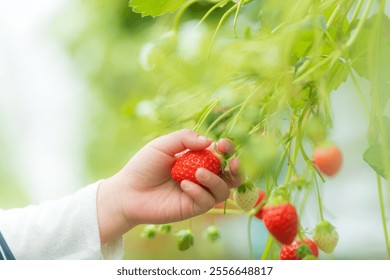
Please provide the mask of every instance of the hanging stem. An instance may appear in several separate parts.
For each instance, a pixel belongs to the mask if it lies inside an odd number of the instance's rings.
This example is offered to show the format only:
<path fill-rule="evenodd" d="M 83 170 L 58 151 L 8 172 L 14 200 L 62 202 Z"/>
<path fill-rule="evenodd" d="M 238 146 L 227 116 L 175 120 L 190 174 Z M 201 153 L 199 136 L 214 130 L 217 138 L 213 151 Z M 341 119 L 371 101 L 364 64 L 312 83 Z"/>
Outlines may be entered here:
<path fill-rule="evenodd" d="M 365 100 L 363 92 L 360 87 L 356 77 L 349 63 L 347 63 L 345 64 L 350 75 L 354 85 L 358 93 L 360 99 L 364 108 L 366 114 L 369 118 L 369 114 L 370 115 L 368 106 L 366 100 Z"/>
<path fill-rule="evenodd" d="M 195 27 L 195 28 L 199 27 L 199 25 L 203 23 L 210 15 L 212 12 L 218 8 L 220 8 L 227 4 L 228 2 L 228 0 L 225 0 L 221 1 L 216 4 L 211 8 L 208 11 L 202 18 Z"/>
<path fill-rule="evenodd" d="M 175 17 L 173 25 L 173 29 L 175 32 L 177 31 L 179 26 L 180 20 L 186 9 L 192 5 L 192 4 L 196 2 L 196 0 L 192 0 L 184 4 L 183 5 L 178 11 Z"/>
<path fill-rule="evenodd" d="M 239 0 L 239 1 L 236 12 L 233 24 L 233 26 L 235 38 L 238 38 L 237 33 L 237 23 L 240 10 L 243 4 L 243 0 Z"/>
<path fill-rule="evenodd" d="M 248 242 L 249 254 L 250 259 L 253 260 L 255 259 L 252 246 L 251 232 L 251 228 L 252 216 L 249 216 L 248 218 L 247 235 Z"/>
<path fill-rule="evenodd" d="M 344 46 L 343 50 L 348 50 L 352 45 L 360 33 L 361 30 L 365 22 L 370 11 L 372 5 L 374 1 L 373 0 L 369 0 L 367 5 L 360 20 L 356 29 L 352 36 L 351 36 Z"/>
<path fill-rule="evenodd" d="M 222 26 L 222 25 L 230 14 L 236 9 L 238 4 L 234 4 L 228 11 L 226 11 L 220 20 L 212 38 L 210 44 L 208 52 L 208 57 L 210 57 L 211 51 L 212 46 L 215 40 L 216 36 L 218 32 Z"/>
<path fill-rule="evenodd" d="M 381 178 L 378 174 L 377 177 L 377 184 L 379 197 L 380 205 L 381 216 L 382 220 L 382 224 L 384 232 L 385 237 L 385 241 L 388 257 L 390 260 L 390 248 L 388 232 L 387 226 L 385 213 L 385 209 L 383 196 L 382 187 Z"/>
<path fill-rule="evenodd" d="M 263 252 L 261 259 L 263 260 L 267 260 L 270 254 L 271 250 L 272 247 L 274 242 L 274 238 L 270 235 L 269 235 L 267 240 L 266 245 Z"/>
<path fill-rule="evenodd" d="M 360 13 L 364 0 L 360 0 L 358 3 L 353 15 L 350 22 L 352 23 L 352 22 L 356 20 Z"/>
<path fill-rule="evenodd" d="M 317 195 L 318 204 L 320 216 L 320 218 L 323 222 L 324 218 L 323 211 L 323 206 L 321 196 L 319 189 L 318 181 L 317 180 L 316 176 L 314 176 L 315 183 Z"/>

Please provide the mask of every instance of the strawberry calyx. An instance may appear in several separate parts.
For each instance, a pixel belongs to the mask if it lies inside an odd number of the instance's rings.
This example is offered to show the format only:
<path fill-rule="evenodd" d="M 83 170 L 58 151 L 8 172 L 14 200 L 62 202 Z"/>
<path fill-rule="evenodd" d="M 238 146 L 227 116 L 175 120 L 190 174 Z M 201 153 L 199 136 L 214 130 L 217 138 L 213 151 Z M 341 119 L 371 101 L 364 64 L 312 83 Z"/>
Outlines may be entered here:
<path fill-rule="evenodd" d="M 312 252 L 310 248 L 307 244 L 303 243 L 298 246 L 297 253 L 296 253 L 299 258 L 302 259 L 308 256 L 308 255 L 312 255 L 313 256 Z"/>
<path fill-rule="evenodd" d="M 236 190 L 238 193 L 244 193 L 248 191 L 249 189 L 249 191 L 254 189 L 254 185 L 251 180 L 247 179 L 246 181 L 239 186 Z"/>
<path fill-rule="evenodd" d="M 236 153 L 236 151 L 235 150 L 232 154 L 228 153 L 223 153 L 219 151 L 218 146 L 218 142 L 214 142 L 213 145 L 213 151 L 216 156 L 220 159 L 221 163 L 221 174 L 220 176 L 224 179 L 228 179 L 228 176 L 226 172 L 229 162 L 233 157 Z"/>
<path fill-rule="evenodd" d="M 313 241 L 306 237 L 298 239 L 297 239 L 290 244 L 288 245 L 283 245 L 280 250 L 280 259 L 283 260 L 288 260 L 317 259 L 318 257 L 318 250 L 317 246 Z"/>
<path fill-rule="evenodd" d="M 287 190 L 285 186 L 281 186 L 276 188 L 272 191 L 271 195 L 266 204 L 264 207 L 276 206 L 284 204 L 289 203 L 288 194 Z"/>

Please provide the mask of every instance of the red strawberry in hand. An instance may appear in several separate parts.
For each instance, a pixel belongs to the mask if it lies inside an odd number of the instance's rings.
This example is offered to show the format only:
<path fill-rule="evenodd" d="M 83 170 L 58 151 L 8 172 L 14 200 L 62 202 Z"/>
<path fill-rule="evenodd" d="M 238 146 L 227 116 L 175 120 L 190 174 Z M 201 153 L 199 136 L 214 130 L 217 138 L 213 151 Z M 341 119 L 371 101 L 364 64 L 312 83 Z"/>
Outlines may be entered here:
<path fill-rule="evenodd" d="M 201 184 L 195 179 L 195 174 L 198 168 L 203 168 L 207 169 L 215 174 L 219 176 L 221 175 L 221 162 L 219 158 L 215 154 L 209 150 L 205 149 L 197 151 L 189 151 L 184 154 L 176 160 L 172 167 L 171 172 L 171 176 L 173 180 L 180 184 L 184 180 L 188 180 L 193 182 L 197 184 Z"/>
<path fill-rule="evenodd" d="M 281 243 L 287 245 L 292 243 L 296 236 L 298 232 L 298 215 L 294 206 L 290 203 L 289 203 L 285 197 L 285 191 L 283 188 L 274 190 L 269 200 L 262 210 L 262 214 L 261 216 L 265 225 L 265 226 L 275 239 Z"/>
<path fill-rule="evenodd" d="M 328 176 L 333 176 L 338 173 L 341 167 L 342 163 L 342 154 L 340 150 L 337 145 L 332 144 L 332 145 L 319 146 L 314 150 L 313 157 L 313 162 L 316 166 L 319 171 L 324 174 Z"/>
<path fill-rule="evenodd" d="M 304 241 L 299 240 L 295 241 L 289 245 L 285 245 L 281 248 L 280 253 L 280 260 L 299 260 L 304 259 L 309 256 L 311 255 L 315 257 L 318 257 L 318 249 L 315 243 L 311 240 L 307 238 L 306 238 L 302 240 Z"/>

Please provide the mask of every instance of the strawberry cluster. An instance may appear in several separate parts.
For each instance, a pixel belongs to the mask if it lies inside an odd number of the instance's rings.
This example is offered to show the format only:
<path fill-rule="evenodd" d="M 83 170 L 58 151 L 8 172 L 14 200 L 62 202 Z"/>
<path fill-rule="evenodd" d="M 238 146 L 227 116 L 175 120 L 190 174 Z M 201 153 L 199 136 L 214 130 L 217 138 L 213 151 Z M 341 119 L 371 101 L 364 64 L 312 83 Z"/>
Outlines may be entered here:
<path fill-rule="evenodd" d="M 268 199 L 265 192 L 255 186 L 251 180 L 247 180 L 243 184 L 233 191 L 233 199 L 237 207 L 243 211 L 263 221 L 264 225 L 268 231 L 277 242 L 280 248 L 279 256 L 281 260 L 289 260 L 316 259 L 319 254 L 319 249 L 326 253 L 331 254 L 334 250 L 338 241 L 338 234 L 334 227 L 327 221 L 321 220 L 314 229 L 313 240 L 309 239 L 306 235 L 300 232 L 300 224 L 298 214 L 296 208 L 290 201 L 290 195 L 286 185 L 274 188 Z M 188 151 L 176 160 L 171 169 L 171 176 L 173 180 L 180 184 L 183 180 L 188 180 L 193 182 L 199 184 L 195 177 L 195 174 L 198 168 L 204 168 L 209 170 L 218 176 L 222 176 L 222 166 L 221 161 L 211 150 L 205 149 L 198 151 Z M 327 176 L 333 176 L 338 173 L 342 162 L 342 156 L 338 147 L 334 145 L 318 146 L 314 151 L 312 161 L 317 171 Z M 185 250 L 192 246 L 194 237 L 191 232 L 187 231 L 178 232 L 178 246 L 180 250 Z M 208 239 L 213 242 L 219 239 L 220 235 L 218 229 L 213 225 L 208 227 L 205 234 Z"/>

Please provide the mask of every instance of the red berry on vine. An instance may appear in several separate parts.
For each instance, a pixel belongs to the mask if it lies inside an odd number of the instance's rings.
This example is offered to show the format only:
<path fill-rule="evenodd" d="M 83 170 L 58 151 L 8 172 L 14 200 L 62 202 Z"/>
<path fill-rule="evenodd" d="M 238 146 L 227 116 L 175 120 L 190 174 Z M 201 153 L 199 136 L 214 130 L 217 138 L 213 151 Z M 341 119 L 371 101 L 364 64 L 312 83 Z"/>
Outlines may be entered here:
<path fill-rule="evenodd" d="M 329 146 L 318 147 L 314 150 L 313 157 L 313 162 L 319 171 L 324 174 L 328 176 L 333 176 L 337 174 L 341 167 L 342 163 L 342 154 L 340 150 L 337 145 L 333 145 Z"/>
<path fill-rule="evenodd" d="M 263 191 L 261 189 L 258 193 L 257 202 L 256 200 L 255 207 L 256 207 L 262 202 L 266 195 L 267 194 Z M 259 211 L 255 214 L 255 218 L 256 217 L 261 220 L 262 219 L 263 211 L 264 206 L 259 209 Z"/>
<path fill-rule="evenodd" d="M 280 254 L 280 260 L 296 260 L 307 259 L 305 258 L 311 255 L 311 256 L 318 257 L 318 249 L 316 244 L 311 240 L 307 238 L 303 239 L 303 241 L 299 240 L 295 241 L 289 245 L 285 245 L 281 247 Z"/>
<path fill-rule="evenodd" d="M 215 154 L 209 150 L 204 149 L 197 151 L 189 151 L 182 155 L 181 157 L 177 158 L 171 169 L 171 176 L 173 180 L 180 184 L 184 180 L 188 180 L 193 182 L 197 184 L 201 184 L 195 179 L 195 174 L 198 168 L 203 168 L 207 169 L 217 175 L 220 176 L 222 172 L 221 167 L 221 162 L 219 158 Z"/>
<path fill-rule="evenodd" d="M 262 214 L 262 218 L 267 229 L 272 235 L 276 240 L 283 244 L 287 245 L 292 243 L 296 236 L 298 232 L 298 215 L 295 208 L 292 204 L 287 202 L 288 203 L 284 203 L 276 205 L 266 205 L 263 210 Z"/>

